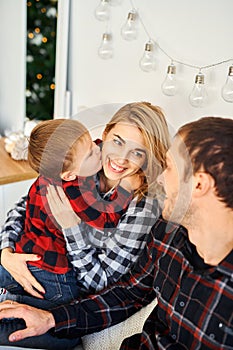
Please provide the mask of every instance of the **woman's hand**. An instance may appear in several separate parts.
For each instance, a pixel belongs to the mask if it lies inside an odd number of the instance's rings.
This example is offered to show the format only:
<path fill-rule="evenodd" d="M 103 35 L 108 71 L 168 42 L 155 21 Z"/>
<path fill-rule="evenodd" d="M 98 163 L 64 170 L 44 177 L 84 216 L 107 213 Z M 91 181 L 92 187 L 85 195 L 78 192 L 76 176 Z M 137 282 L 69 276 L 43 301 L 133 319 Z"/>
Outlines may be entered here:
<path fill-rule="evenodd" d="M 27 261 L 37 261 L 41 259 L 41 257 L 35 254 L 21 254 L 12 252 L 12 248 L 3 248 L 1 255 L 1 264 L 11 275 L 24 289 L 28 293 L 38 298 L 43 299 L 43 295 L 45 292 L 44 288 L 38 283 L 29 270 L 27 266 Z"/>
<path fill-rule="evenodd" d="M 57 187 L 50 185 L 48 187 L 46 198 L 47 196 L 48 203 L 53 216 L 59 226 L 63 229 L 69 228 L 77 225 L 82 221 L 74 211 L 71 205 L 62 188 L 57 186 Z"/>
<path fill-rule="evenodd" d="M 12 342 L 21 340 L 30 336 L 36 336 L 41 335 L 47 332 L 47 331 L 55 326 L 55 322 L 53 316 L 50 312 L 43 310 L 37 309 L 33 307 L 8 300 L 0 303 L 0 320 L 4 318 L 20 318 L 24 319 L 26 324 L 26 328 L 22 330 L 17 331 L 9 335 L 9 341 L 13 341 Z"/>

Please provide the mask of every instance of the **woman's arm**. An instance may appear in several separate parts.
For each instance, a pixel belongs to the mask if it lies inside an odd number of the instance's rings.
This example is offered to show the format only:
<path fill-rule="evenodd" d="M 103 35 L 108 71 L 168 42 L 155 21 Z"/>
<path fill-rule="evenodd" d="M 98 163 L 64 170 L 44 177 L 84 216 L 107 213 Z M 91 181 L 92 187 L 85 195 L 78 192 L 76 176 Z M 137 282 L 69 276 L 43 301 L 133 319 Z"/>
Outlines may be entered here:
<path fill-rule="evenodd" d="M 87 225 L 83 222 L 79 225 L 77 225 L 80 221 L 72 210 L 69 202 L 63 191 L 57 191 L 51 187 L 49 190 L 48 202 L 52 212 L 59 225 L 63 228 L 64 236 L 66 240 L 69 257 L 77 273 L 77 279 L 85 291 L 90 291 L 95 292 L 118 280 L 122 274 L 126 272 L 137 258 L 143 249 L 145 244 L 146 238 L 152 226 L 158 218 L 160 211 L 157 200 L 147 197 L 137 203 L 136 198 L 131 202 L 127 211 L 122 217 L 117 227 L 111 230 L 99 231 Z"/>
<path fill-rule="evenodd" d="M 132 201 L 126 213 L 122 217 L 117 227 L 108 231 L 99 231 L 89 227 L 83 223 L 75 227 L 63 230 L 66 241 L 70 259 L 76 271 L 78 281 L 89 291 L 94 292 L 102 289 L 111 283 L 115 282 L 124 274 L 125 274 L 136 260 L 144 248 L 148 233 L 150 232 L 152 226 L 158 218 L 160 213 L 157 201 L 150 198 L 145 198 L 137 204 L 136 199 Z"/>
<path fill-rule="evenodd" d="M 20 254 L 14 253 L 15 243 L 19 237 L 23 234 L 24 230 L 24 224 L 26 213 L 26 197 L 27 196 L 23 197 L 16 203 L 14 208 L 8 212 L 6 221 L 1 231 L 0 236 L 1 264 L 12 276 L 18 283 L 22 285 L 25 290 L 32 295 L 36 297 L 42 298 L 41 293 L 45 293 L 44 289 L 36 280 L 28 269 L 27 266 L 27 261 L 36 261 L 42 258 L 34 254 Z M 36 292 L 37 289 L 40 293 Z"/>
<path fill-rule="evenodd" d="M 11 247 L 13 251 L 15 248 L 15 243 L 20 235 L 23 233 L 24 229 L 24 224 L 26 213 L 26 197 L 27 196 L 23 197 L 16 203 L 14 208 L 8 212 L 6 221 L 2 228 L 1 232 L 0 233 L 0 250 L 5 249 L 3 248 Z"/>

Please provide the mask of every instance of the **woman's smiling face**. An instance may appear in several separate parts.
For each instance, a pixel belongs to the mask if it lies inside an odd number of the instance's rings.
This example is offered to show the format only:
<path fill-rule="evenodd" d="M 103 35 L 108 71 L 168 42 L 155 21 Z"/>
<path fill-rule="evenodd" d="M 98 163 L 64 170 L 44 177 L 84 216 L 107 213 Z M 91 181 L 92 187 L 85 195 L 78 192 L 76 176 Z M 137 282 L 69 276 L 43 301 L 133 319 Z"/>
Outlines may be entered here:
<path fill-rule="evenodd" d="M 130 174 L 136 173 L 142 168 L 146 161 L 146 148 L 143 136 L 141 132 L 136 125 L 118 122 L 108 133 L 103 133 L 103 139 L 102 158 L 103 168 L 106 178 L 113 181 L 117 181 L 126 176 Z"/>

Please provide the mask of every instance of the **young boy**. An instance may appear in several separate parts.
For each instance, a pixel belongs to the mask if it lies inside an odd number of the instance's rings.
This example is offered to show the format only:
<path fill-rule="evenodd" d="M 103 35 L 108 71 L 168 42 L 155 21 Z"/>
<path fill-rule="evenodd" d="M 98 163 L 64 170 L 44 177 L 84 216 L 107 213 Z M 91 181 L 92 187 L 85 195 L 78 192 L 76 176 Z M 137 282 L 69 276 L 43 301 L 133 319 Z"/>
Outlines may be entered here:
<path fill-rule="evenodd" d="M 116 191 L 109 201 L 103 200 L 97 193 L 95 181 L 92 175 L 96 174 L 102 167 L 100 147 L 92 141 L 88 131 L 79 121 L 62 119 L 55 119 L 39 123 L 33 130 L 30 137 L 28 151 L 28 159 L 32 168 L 38 172 L 39 176 L 29 190 L 27 202 L 25 230 L 16 244 L 15 253 L 31 253 L 36 254 L 41 258 L 37 261 L 29 262 L 28 266 L 34 276 L 44 287 L 45 291 L 42 304 L 35 299 L 35 306 L 39 305 L 44 308 L 71 300 L 79 295 L 76 277 L 67 256 L 66 243 L 62 232 L 54 221 L 46 198 L 47 188 L 49 184 L 61 186 L 69 199 L 73 209 L 84 222 L 99 229 L 116 226 L 121 216 L 126 210 L 129 203 L 132 198 L 129 183 L 123 182 L 122 186 L 118 186 Z M 7 286 L 11 285 L 11 293 L 25 296 L 16 300 L 27 301 L 27 295 L 22 286 L 17 283 L 5 269 L 1 267 L 0 272 L 1 283 L 0 300 L 8 298 Z"/>

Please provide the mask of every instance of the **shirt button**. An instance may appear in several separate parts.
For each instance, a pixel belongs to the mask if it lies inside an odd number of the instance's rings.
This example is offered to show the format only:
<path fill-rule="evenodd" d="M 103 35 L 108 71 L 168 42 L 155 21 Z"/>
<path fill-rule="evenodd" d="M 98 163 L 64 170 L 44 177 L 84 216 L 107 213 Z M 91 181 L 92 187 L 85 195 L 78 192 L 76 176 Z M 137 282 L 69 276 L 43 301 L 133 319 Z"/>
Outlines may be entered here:
<path fill-rule="evenodd" d="M 176 335 L 174 334 L 172 334 L 171 338 L 172 336 L 172 339 L 176 340 Z"/>
<path fill-rule="evenodd" d="M 184 307 L 185 305 L 186 304 L 182 301 L 179 303 L 181 307 Z"/>

